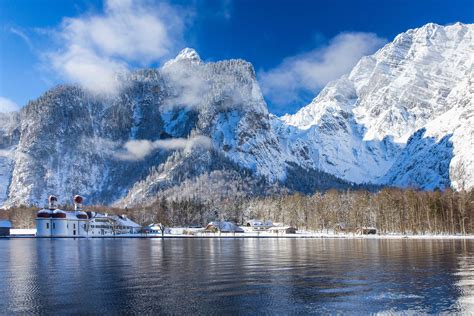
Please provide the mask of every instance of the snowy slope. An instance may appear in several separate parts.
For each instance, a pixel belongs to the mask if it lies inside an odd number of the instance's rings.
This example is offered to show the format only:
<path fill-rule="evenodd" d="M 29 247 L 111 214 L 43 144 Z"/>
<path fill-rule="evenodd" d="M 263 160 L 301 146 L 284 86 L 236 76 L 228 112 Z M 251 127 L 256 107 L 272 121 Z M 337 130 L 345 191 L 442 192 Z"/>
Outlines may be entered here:
<path fill-rule="evenodd" d="M 188 181 L 190 186 L 197 186 L 188 180 L 203 178 L 202 174 L 211 173 L 215 176 L 218 172 L 227 179 L 236 172 L 245 173 L 228 186 L 241 187 L 243 180 L 247 186 L 243 191 L 259 194 L 265 191 L 261 183 L 264 178 L 267 182 L 267 187 L 286 182 L 290 168 L 292 175 L 296 172 L 291 164 L 299 165 L 298 159 L 282 150 L 280 141 L 271 123 L 275 119 L 268 111 L 256 79 L 255 73 L 251 64 L 242 60 L 233 60 L 210 63 L 202 62 L 194 50 L 186 49 L 174 59 L 166 63 L 160 72 L 163 76 L 166 94 L 161 107 L 161 118 L 166 135 L 173 138 L 191 135 L 201 135 L 209 138 L 212 143 L 211 151 L 201 149 L 190 152 L 177 152 L 170 155 L 164 163 L 157 166 L 142 180 L 134 184 L 124 198 L 119 200 L 118 204 L 132 205 L 145 201 L 150 201 L 164 190 L 171 191 L 173 187 L 180 187 L 183 182 Z M 332 186 L 341 187 L 347 184 L 326 174 L 318 174 L 322 179 L 311 184 L 311 189 L 316 186 Z M 253 178 L 245 174 L 251 171 Z M 289 184 L 292 188 L 297 186 Z M 222 186 L 222 190 L 228 190 Z"/>
<path fill-rule="evenodd" d="M 196 127 L 195 132 L 210 137 L 215 148 L 223 151 L 225 156 L 246 168 L 253 170 L 259 175 L 263 175 L 273 180 L 284 178 L 285 172 L 285 160 L 280 151 L 277 138 L 270 125 L 269 113 L 257 82 L 252 64 L 242 60 L 232 60 L 213 63 L 202 63 L 198 55 L 194 50 L 186 49 L 173 60 L 165 64 L 162 71 L 165 79 L 169 84 L 169 90 L 174 94 L 166 101 L 162 116 L 165 122 L 165 127 L 170 135 L 184 123 L 188 122 L 189 113 L 196 112 Z M 172 117 L 176 118 L 170 121 Z"/>
<path fill-rule="evenodd" d="M 20 113 L 20 135 L 15 155 L 15 162 L 9 186 L 7 205 L 30 204 L 43 204 L 49 194 L 55 193 L 61 202 L 68 202 L 73 194 L 82 194 L 92 203 L 113 203 L 118 201 L 134 204 L 153 199 L 159 191 L 178 185 L 185 180 L 224 168 L 253 174 L 257 180 L 262 176 L 271 183 L 283 181 L 286 176 L 287 162 L 271 123 L 271 118 L 256 80 L 254 69 L 250 63 L 240 60 L 231 60 L 212 63 L 202 62 L 194 50 L 186 49 L 159 69 L 146 69 L 134 72 L 123 79 L 125 88 L 120 95 L 110 98 L 97 98 L 75 86 L 59 86 L 47 92 L 40 98 L 29 103 Z M 141 146 L 159 141 L 164 145 L 139 158 L 124 154 L 124 146 L 130 141 L 146 141 L 134 149 L 136 154 L 142 150 Z M 212 146 L 189 146 L 179 147 L 178 143 L 197 138 L 208 140 Z"/>
<path fill-rule="evenodd" d="M 309 158 L 308 164 L 318 165 L 324 170 L 350 181 L 359 182 L 378 182 L 405 186 L 410 185 L 425 188 L 444 187 L 453 181 L 453 186 L 457 187 L 454 169 L 461 160 L 466 179 L 472 179 L 473 170 L 472 157 L 472 113 L 473 109 L 470 80 L 473 76 L 474 38 L 474 25 L 457 24 L 449 26 L 430 24 L 402 33 L 372 56 L 363 57 L 349 74 L 329 84 L 311 103 L 293 115 L 286 115 L 274 123 L 283 138 L 295 139 L 316 151 Z M 448 139 L 454 144 L 451 149 L 442 146 L 444 151 L 453 151 L 436 157 L 445 160 L 424 164 L 420 162 L 431 158 L 432 146 L 419 143 L 434 135 L 438 142 L 450 133 L 454 135 Z M 442 170 L 429 177 L 421 176 L 426 172 L 430 173 L 438 164 L 449 165 L 449 171 Z M 410 144 L 405 151 L 420 151 L 414 156 L 407 152 L 400 154 L 400 149 L 406 146 L 407 141 L 420 144 Z M 418 133 L 413 138 L 414 132 L 426 127 L 426 133 Z M 294 150 L 295 144 L 291 141 L 288 151 Z M 462 104 L 462 112 L 458 107 Z"/>
<path fill-rule="evenodd" d="M 289 154 L 298 156 L 298 161 L 305 163 L 307 167 L 317 168 L 352 182 L 361 183 L 374 182 L 377 177 L 384 175 L 391 165 L 399 146 L 389 137 L 380 140 L 363 141 L 365 130 L 356 120 L 352 111 L 358 100 L 357 92 L 352 82 L 344 77 L 327 85 L 312 103 L 292 116 L 287 115 L 279 120 L 275 120 L 273 124 L 282 139 L 282 145 Z"/>
<path fill-rule="evenodd" d="M 14 112 L 9 113 L 0 113 L 0 205 L 4 203 L 8 197 L 8 189 L 12 176 L 15 152 L 19 137 L 19 129 L 18 131 L 19 118 L 18 113 Z"/>
<path fill-rule="evenodd" d="M 410 138 L 405 148 L 387 174 L 381 179 L 381 183 L 389 183 L 404 187 L 409 186 L 419 187 L 424 189 L 447 188 L 451 186 L 455 189 L 466 189 L 474 187 L 474 92 L 473 77 L 465 79 L 455 88 L 451 92 L 447 99 L 450 109 L 430 122 Z"/>

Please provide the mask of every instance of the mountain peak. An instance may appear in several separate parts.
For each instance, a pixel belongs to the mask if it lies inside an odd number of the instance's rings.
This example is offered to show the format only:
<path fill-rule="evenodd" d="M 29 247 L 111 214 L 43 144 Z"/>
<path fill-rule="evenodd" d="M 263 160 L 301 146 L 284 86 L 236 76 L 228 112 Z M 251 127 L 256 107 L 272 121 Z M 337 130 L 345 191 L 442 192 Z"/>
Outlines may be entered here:
<path fill-rule="evenodd" d="M 280 120 L 291 128 L 281 130 L 300 142 L 305 138 L 315 153 L 311 162 L 320 169 L 352 182 L 371 181 L 387 181 L 393 185 L 406 186 L 411 185 L 423 188 L 448 187 L 447 183 L 472 183 L 473 165 L 471 155 L 467 154 L 472 148 L 472 125 L 467 119 L 472 115 L 470 81 L 473 75 L 474 24 L 455 23 L 447 26 L 430 23 L 404 32 L 371 56 L 363 57 L 350 73 L 327 85 L 311 103 L 293 115 L 285 116 Z M 297 153 L 300 145 L 290 143 L 290 149 Z M 411 137 L 423 128 L 428 129 L 426 134 Z M 380 178 L 383 173 L 397 176 Z M 402 157 L 399 151 L 402 147 L 406 153 Z"/>
<path fill-rule="evenodd" d="M 192 48 L 187 47 L 181 51 L 174 59 L 174 61 L 178 61 L 185 60 L 194 63 L 200 63 L 201 61 L 201 57 L 199 57 L 199 55 L 196 51 L 196 50 Z"/>
<path fill-rule="evenodd" d="M 184 48 L 175 58 L 170 60 L 165 63 L 163 67 L 166 68 L 174 64 L 183 62 L 188 63 L 195 64 L 199 64 L 201 63 L 201 59 L 197 51 L 191 48 Z"/>
<path fill-rule="evenodd" d="M 398 37 L 403 37 L 407 34 L 420 38 L 420 37 L 429 40 L 437 38 L 441 40 L 446 41 L 446 36 L 450 39 L 455 38 L 462 39 L 466 32 L 474 30 L 474 24 L 466 24 L 459 22 L 455 22 L 457 23 L 446 25 L 441 25 L 434 23 L 428 23 L 418 28 L 412 29 L 404 33 L 401 33 Z"/>
<path fill-rule="evenodd" d="M 201 61 L 201 59 L 197 51 L 191 48 L 184 48 L 175 58 L 174 60 L 176 61 L 183 60 L 187 60 L 193 62 L 200 63 Z"/>

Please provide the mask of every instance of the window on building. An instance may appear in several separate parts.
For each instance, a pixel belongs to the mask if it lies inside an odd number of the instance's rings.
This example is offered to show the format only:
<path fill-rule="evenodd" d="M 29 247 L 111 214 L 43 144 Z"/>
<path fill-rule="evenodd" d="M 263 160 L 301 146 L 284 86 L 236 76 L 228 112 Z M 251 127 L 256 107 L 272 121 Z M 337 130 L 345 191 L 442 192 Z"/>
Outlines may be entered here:
<path fill-rule="evenodd" d="M 49 229 L 49 223 L 46 223 L 46 229 Z"/>
<path fill-rule="evenodd" d="M 56 227 L 55 223 L 53 223 L 52 226 L 53 229 L 57 228 Z"/>

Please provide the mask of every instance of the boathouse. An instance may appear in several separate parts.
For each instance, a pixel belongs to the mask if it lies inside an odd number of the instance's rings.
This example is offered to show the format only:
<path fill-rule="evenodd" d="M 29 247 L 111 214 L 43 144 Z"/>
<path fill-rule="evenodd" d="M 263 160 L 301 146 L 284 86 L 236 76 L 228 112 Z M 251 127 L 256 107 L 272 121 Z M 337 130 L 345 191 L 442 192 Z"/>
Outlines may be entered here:
<path fill-rule="evenodd" d="M 0 236 L 10 236 L 10 231 L 12 227 L 12 225 L 10 221 L 9 220 L 3 219 L 4 220 L 0 220 Z"/>
<path fill-rule="evenodd" d="M 357 229 L 357 233 L 361 235 L 376 235 L 377 233 L 377 229 L 373 227 L 361 227 Z"/>

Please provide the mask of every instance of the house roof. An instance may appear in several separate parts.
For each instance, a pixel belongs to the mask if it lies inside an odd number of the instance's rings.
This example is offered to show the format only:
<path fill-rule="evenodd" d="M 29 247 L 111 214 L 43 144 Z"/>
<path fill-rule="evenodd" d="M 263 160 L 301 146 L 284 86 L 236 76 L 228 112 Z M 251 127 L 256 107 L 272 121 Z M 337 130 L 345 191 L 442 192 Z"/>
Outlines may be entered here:
<path fill-rule="evenodd" d="M 260 226 L 269 227 L 273 226 L 273 222 L 270 220 L 260 220 L 252 219 L 246 222 L 252 226 Z"/>
<path fill-rule="evenodd" d="M 210 222 L 207 226 L 206 229 L 210 226 L 214 226 L 222 232 L 244 232 L 244 230 L 235 224 L 231 222 L 223 221 L 212 221 L 214 222 Z"/>
<path fill-rule="evenodd" d="M 7 220 L 0 220 L 0 228 L 12 228 L 12 226 L 11 221 Z"/>
<path fill-rule="evenodd" d="M 129 218 L 125 216 L 121 215 L 123 216 L 115 216 L 114 218 L 117 222 L 119 225 L 124 226 L 135 228 L 141 228 L 141 226 L 133 221 Z"/>
<path fill-rule="evenodd" d="M 295 229 L 296 231 L 296 228 L 291 226 L 275 226 L 270 228 L 271 231 L 283 231 L 289 229 Z"/>

